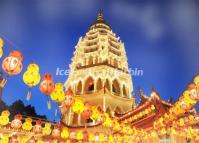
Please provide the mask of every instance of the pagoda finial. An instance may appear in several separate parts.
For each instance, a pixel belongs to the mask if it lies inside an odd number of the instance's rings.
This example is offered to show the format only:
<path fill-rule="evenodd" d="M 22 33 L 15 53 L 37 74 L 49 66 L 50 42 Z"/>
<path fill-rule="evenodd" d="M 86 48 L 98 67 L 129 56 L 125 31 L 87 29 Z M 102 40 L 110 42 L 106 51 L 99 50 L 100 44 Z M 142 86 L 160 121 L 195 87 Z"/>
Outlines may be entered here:
<path fill-rule="evenodd" d="M 103 21 L 104 19 L 102 12 L 102 9 L 100 9 L 98 13 L 97 21 Z"/>

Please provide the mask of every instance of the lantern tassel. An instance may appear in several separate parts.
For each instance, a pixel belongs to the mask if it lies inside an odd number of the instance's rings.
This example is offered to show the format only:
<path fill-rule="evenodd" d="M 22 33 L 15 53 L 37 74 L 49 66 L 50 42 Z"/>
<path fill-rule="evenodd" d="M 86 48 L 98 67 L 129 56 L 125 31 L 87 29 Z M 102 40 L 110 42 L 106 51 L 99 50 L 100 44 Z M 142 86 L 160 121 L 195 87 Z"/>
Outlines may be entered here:
<path fill-rule="evenodd" d="M 26 100 L 29 101 L 31 97 L 31 91 L 29 90 L 26 97 Z"/>
<path fill-rule="evenodd" d="M 50 111 L 51 108 L 51 103 L 48 99 L 47 104 L 47 106 Z"/>
<path fill-rule="evenodd" d="M 3 88 L 5 85 L 7 81 L 7 78 L 6 78 L 2 80 L 0 84 L 1 87 Z"/>
<path fill-rule="evenodd" d="M 55 109 L 55 116 L 57 116 L 58 111 L 59 110 Z"/>

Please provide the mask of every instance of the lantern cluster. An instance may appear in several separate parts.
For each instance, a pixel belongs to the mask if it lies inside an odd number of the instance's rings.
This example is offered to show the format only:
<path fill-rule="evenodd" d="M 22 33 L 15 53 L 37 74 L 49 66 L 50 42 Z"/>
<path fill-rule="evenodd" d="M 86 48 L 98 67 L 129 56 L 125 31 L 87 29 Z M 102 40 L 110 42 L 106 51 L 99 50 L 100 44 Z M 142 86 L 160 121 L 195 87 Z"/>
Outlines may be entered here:
<path fill-rule="evenodd" d="M 39 66 L 37 64 L 33 63 L 31 64 L 29 64 L 26 71 L 24 72 L 23 76 L 23 80 L 25 84 L 29 86 L 29 90 L 26 98 L 28 100 L 30 100 L 31 94 L 31 93 L 30 89 L 35 86 L 39 84 L 40 80 Z"/>

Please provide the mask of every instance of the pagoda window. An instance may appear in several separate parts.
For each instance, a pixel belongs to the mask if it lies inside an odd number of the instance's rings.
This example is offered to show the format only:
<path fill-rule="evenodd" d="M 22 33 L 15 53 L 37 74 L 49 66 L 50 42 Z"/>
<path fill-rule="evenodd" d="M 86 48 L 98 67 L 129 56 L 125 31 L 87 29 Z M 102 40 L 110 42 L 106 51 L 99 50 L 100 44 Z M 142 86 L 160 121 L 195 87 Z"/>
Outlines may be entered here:
<path fill-rule="evenodd" d="M 115 67 L 118 67 L 118 63 L 116 59 L 114 59 L 113 64 Z"/>
<path fill-rule="evenodd" d="M 98 57 L 96 55 L 95 60 L 95 64 L 98 64 Z"/>
<path fill-rule="evenodd" d="M 127 97 L 127 92 L 124 84 L 123 87 L 123 96 L 126 97 Z"/>
<path fill-rule="evenodd" d="M 76 113 L 74 113 L 73 116 L 72 124 L 75 125 L 79 124 L 78 123 L 78 114 Z"/>
<path fill-rule="evenodd" d="M 93 57 L 91 55 L 89 58 L 88 65 L 93 65 Z"/>
<path fill-rule="evenodd" d="M 97 89 L 98 91 L 102 89 L 102 80 L 100 79 L 98 79 L 97 84 Z"/>
<path fill-rule="evenodd" d="M 104 86 L 104 87 L 110 91 L 110 83 L 108 79 L 106 79 Z"/>
<path fill-rule="evenodd" d="M 89 92 L 94 91 L 94 81 L 92 77 L 90 77 L 86 80 L 85 85 L 85 92 Z"/>
<path fill-rule="evenodd" d="M 119 95 L 120 93 L 120 86 L 117 80 L 114 80 L 112 86 L 112 91 L 117 94 Z"/>
<path fill-rule="evenodd" d="M 77 85 L 77 94 L 81 94 L 82 90 L 82 82 L 80 80 Z"/>

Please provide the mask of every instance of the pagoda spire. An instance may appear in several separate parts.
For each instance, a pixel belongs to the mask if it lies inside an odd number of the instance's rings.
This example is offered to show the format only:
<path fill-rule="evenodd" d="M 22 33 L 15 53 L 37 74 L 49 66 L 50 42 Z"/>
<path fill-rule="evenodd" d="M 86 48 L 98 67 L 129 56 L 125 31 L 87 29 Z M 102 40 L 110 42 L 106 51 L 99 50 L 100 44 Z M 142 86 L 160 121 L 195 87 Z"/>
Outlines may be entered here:
<path fill-rule="evenodd" d="M 100 9 L 98 13 L 97 21 L 104 21 L 103 12 L 102 14 L 102 9 Z"/>

